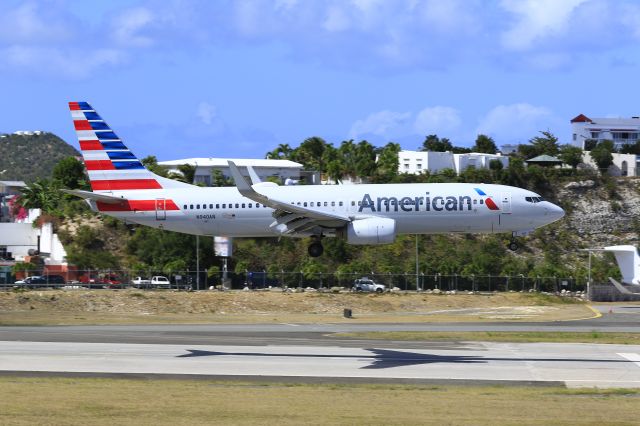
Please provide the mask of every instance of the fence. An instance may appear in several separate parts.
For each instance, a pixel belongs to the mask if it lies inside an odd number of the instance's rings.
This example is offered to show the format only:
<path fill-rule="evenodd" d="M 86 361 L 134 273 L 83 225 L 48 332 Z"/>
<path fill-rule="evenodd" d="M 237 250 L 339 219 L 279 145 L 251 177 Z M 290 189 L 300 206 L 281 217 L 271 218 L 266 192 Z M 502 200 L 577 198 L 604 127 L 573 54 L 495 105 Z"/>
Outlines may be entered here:
<path fill-rule="evenodd" d="M 573 292 L 586 290 L 586 284 L 580 283 L 573 277 L 530 277 L 522 275 L 511 276 L 442 274 L 388 273 L 305 273 L 298 271 L 267 272 L 263 271 L 246 271 L 242 273 L 220 273 L 209 277 L 206 271 L 180 271 L 169 274 L 156 271 L 106 270 L 74 270 L 43 275 L 36 272 L 30 272 L 31 278 L 17 280 L 9 276 L 0 279 L 0 288 L 9 289 L 18 287 L 33 288 L 52 288 L 70 286 L 93 288 L 124 288 L 133 287 L 145 289 L 160 288 L 186 290 L 201 290 L 223 286 L 228 289 L 240 289 L 247 288 L 255 290 L 276 287 L 327 289 L 338 287 L 350 289 L 356 279 L 366 277 L 391 289 L 395 288 L 405 291 L 422 291 L 438 289 L 442 291 L 475 291 L 482 292 L 505 291 L 539 291 L 555 293 L 564 290 Z M 168 284 L 150 280 L 155 276 L 163 276 L 169 279 Z"/>

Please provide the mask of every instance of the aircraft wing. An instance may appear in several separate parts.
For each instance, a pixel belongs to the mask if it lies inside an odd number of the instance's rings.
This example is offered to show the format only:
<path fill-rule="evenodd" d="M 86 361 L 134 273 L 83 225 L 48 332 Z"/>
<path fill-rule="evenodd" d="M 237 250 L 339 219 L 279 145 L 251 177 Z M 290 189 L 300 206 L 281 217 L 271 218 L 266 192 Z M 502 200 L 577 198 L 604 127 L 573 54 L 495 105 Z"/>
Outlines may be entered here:
<path fill-rule="evenodd" d="M 81 190 L 75 190 L 61 189 L 62 192 L 82 198 L 109 204 L 118 204 L 128 200 L 122 197 L 118 197 L 102 194 L 98 194 L 93 192 Z"/>
<path fill-rule="evenodd" d="M 246 181 L 233 161 L 228 161 L 231 174 L 241 195 L 252 200 L 265 205 L 274 209 L 275 211 L 273 215 L 276 220 L 271 225 L 284 234 L 300 233 L 315 227 L 319 227 L 335 229 L 343 226 L 347 223 L 352 221 L 351 217 L 344 215 L 334 213 L 319 211 L 299 206 L 283 201 L 271 198 L 257 191 L 250 185 Z"/>

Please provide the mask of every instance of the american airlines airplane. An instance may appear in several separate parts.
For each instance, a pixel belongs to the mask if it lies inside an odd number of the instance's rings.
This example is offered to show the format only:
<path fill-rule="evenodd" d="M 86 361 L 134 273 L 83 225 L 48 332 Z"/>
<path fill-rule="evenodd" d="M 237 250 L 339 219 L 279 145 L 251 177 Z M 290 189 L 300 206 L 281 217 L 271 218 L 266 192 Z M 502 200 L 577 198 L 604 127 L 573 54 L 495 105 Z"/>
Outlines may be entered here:
<path fill-rule="evenodd" d="M 519 248 L 514 237 L 525 235 L 539 227 L 555 222 L 564 216 L 564 210 L 530 191 L 505 185 L 457 183 L 300 186 L 282 186 L 269 182 L 259 182 L 253 170 L 248 170 L 253 184 L 247 182 L 236 165 L 229 160 L 230 171 L 237 187 L 200 187 L 161 177 L 147 170 L 94 109 L 87 102 L 70 102 L 69 105 L 92 191 L 71 190 L 67 192 L 86 199 L 93 210 L 133 223 L 195 235 L 241 237 L 312 237 L 307 253 L 314 258 L 323 254 L 322 239 L 327 236 L 343 238 L 350 244 L 391 244 L 397 235 L 407 234 L 458 233 L 511 233 L 510 250 Z"/>

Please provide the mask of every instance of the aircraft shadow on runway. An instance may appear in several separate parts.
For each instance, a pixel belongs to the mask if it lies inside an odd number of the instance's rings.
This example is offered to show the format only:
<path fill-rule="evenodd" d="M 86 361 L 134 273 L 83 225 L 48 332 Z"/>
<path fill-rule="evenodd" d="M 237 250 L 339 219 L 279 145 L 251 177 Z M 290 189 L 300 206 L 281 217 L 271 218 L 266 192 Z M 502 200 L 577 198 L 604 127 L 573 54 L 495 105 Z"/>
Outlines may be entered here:
<path fill-rule="evenodd" d="M 451 364 L 480 364 L 492 361 L 513 361 L 524 362 L 528 361 L 541 362 L 595 362 L 599 363 L 606 362 L 631 362 L 623 359 L 606 359 L 542 358 L 495 358 L 476 356 L 442 355 L 428 354 L 380 349 L 366 349 L 372 355 L 346 355 L 324 354 L 301 354 L 279 353 L 241 352 L 222 352 L 198 350 L 187 350 L 190 353 L 176 356 L 182 358 L 226 356 L 276 357 L 307 358 L 326 358 L 370 360 L 372 363 L 360 369 L 382 369 L 405 366 L 436 363 Z"/>

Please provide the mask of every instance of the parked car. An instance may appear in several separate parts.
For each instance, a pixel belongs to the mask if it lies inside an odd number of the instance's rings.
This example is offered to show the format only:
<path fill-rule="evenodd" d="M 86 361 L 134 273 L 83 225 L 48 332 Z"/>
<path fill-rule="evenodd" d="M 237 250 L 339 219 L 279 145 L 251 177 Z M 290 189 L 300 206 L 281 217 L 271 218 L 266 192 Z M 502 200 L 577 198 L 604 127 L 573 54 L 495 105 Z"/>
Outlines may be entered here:
<path fill-rule="evenodd" d="M 123 284 L 119 277 L 113 274 L 95 275 L 89 275 L 91 276 L 83 275 L 79 278 L 79 282 L 84 285 L 90 288 L 119 288 L 123 287 Z"/>
<path fill-rule="evenodd" d="M 158 288 L 171 288 L 171 284 L 170 280 L 166 277 L 162 276 L 153 276 L 151 279 L 151 287 Z"/>
<path fill-rule="evenodd" d="M 42 276 L 34 276 L 28 277 L 22 280 L 19 280 L 14 283 L 17 285 L 21 285 L 27 287 L 37 287 L 35 286 L 43 287 L 47 285 L 53 285 L 66 284 L 66 280 L 62 276 L 58 275 L 46 275 Z"/>
<path fill-rule="evenodd" d="M 134 278 L 131 281 L 131 285 L 132 285 L 136 288 L 149 288 L 151 285 L 151 280 L 149 279 L 145 279 L 139 276 Z"/>
<path fill-rule="evenodd" d="M 355 280 L 351 291 L 360 292 L 371 292 L 382 293 L 386 290 L 386 286 L 382 284 L 377 283 L 367 277 L 363 277 Z"/>

